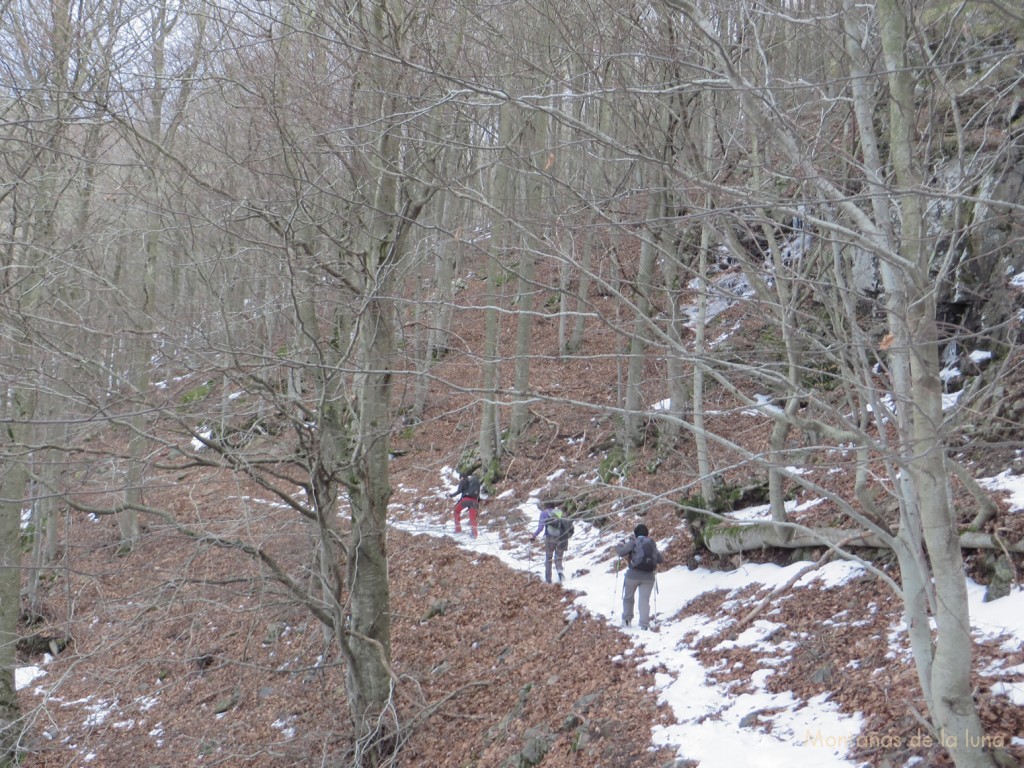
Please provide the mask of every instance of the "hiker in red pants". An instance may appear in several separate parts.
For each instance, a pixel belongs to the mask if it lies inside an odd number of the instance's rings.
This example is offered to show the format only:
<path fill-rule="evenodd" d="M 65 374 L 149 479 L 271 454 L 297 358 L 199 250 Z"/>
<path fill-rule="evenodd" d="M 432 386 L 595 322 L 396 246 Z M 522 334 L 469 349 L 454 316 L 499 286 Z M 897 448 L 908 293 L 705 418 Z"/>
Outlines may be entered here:
<path fill-rule="evenodd" d="M 450 497 L 460 496 L 454 508 L 454 527 L 455 533 L 461 533 L 461 514 L 463 510 L 468 510 L 469 523 L 472 537 L 477 538 L 477 520 L 481 482 L 474 474 L 463 473 L 460 477 L 460 481 L 456 490 Z"/>

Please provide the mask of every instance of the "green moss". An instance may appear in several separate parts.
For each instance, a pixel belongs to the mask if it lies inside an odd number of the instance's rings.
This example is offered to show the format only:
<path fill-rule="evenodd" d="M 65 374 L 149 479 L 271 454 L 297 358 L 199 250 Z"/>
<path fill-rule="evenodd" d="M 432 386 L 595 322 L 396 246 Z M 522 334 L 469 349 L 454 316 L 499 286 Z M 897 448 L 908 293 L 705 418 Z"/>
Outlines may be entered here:
<path fill-rule="evenodd" d="M 210 393 L 213 387 L 213 383 L 208 381 L 184 393 L 182 397 L 182 405 L 187 405 L 204 400 Z"/>
<path fill-rule="evenodd" d="M 22 551 L 25 553 L 31 552 L 36 534 L 36 528 L 34 523 L 30 523 L 23 527 L 21 531 L 20 542 Z"/>
<path fill-rule="evenodd" d="M 628 459 L 624 450 L 621 446 L 616 445 L 606 452 L 598 467 L 598 474 L 604 484 L 609 484 L 617 481 L 624 480 L 627 476 L 631 460 Z"/>
<path fill-rule="evenodd" d="M 743 531 L 751 527 L 751 524 L 739 524 L 729 521 L 707 517 L 704 527 L 704 536 L 705 540 L 713 536 L 736 540 L 742 535 Z"/>
<path fill-rule="evenodd" d="M 606 515 L 597 512 L 601 500 L 597 495 L 583 494 L 576 497 L 568 498 L 563 502 L 562 507 L 567 517 L 575 519 L 584 520 L 600 529 L 609 524 L 610 518 Z"/>
<path fill-rule="evenodd" d="M 485 488 L 491 487 L 505 478 L 505 474 L 500 461 L 499 457 L 493 457 L 487 466 L 480 469 L 480 478 L 482 483 Z M 474 458 L 473 462 L 467 465 L 467 471 L 472 471 L 473 467 L 480 465 L 480 461 Z"/>
<path fill-rule="evenodd" d="M 807 390 L 818 391 L 834 391 L 843 380 L 842 372 L 835 360 L 826 360 L 814 367 L 810 367 L 801 374 L 801 386 Z"/>
<path fill-rule="evenodd" d="M 714 496 L 707 502 L 701 494 L 695 494 L 681 499 L 678 503 L 688 523 L 695 545 L 699 549 L 707 549 L 707 540 L 713 536 L 722 536 L 738 538 L 749 525 L 721 519 L 721 516 L 734 510 L 742 498 L 744 506 L 761 502 L 757 497 L 760 486 L 747 487 L 721 484 L 715 488 Z"/>

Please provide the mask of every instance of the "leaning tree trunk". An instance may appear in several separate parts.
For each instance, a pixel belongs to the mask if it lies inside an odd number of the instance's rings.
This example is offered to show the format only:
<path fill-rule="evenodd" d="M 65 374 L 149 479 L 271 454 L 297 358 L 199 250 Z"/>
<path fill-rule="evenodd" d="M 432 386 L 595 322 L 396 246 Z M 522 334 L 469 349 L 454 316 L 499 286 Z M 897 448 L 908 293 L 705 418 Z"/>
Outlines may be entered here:
<path fill-rule="evenodd" d="M 901 592 L 908 635 L 923 695 L 931 711 L 931 690 L 932 642 L 929 611 L 934 602 L 930 574 L 925 566 L 918 500 L 913 492 L 909 473 L 901 473 L 899 478 L 893 478 L 894 493 L 899 505 L 899 527 L 893 544 L 901 572 Z M 881 142 L 876 132 L 873 117 L 873 96 L 868 87 L 870 68 L 868 56 L 859 43 L 863 37 L 853 0 L 844 0 L 847 53 L 851 79 L 852 103 L 864 159 L 873 215 L 880 228 L 877 236 L 882 250 L 893 248 L 897 237 L 891 226 L 888 204 L 889 191 L 883 183 L 883 161 L 880 150 Z M 909 367 L 906 360 L 908 345 L 900 309 L 906 298 L 898 288 L 899 274 L 883 257 L 879 268 L 890 310 L 889 328 L 896 341 L 889 366 L 894 392 L 909 391 Z M 858 463 L 858 498 L 868 501 L 864 492 L 869 459 L 865 452 Z M 907 434 L 910 425 L 908 409 L 902 408 L 895 413 L 900 433 Z M 873 413 L 879 413 L 882 406 L 877 395 L 865 386 Z"/>

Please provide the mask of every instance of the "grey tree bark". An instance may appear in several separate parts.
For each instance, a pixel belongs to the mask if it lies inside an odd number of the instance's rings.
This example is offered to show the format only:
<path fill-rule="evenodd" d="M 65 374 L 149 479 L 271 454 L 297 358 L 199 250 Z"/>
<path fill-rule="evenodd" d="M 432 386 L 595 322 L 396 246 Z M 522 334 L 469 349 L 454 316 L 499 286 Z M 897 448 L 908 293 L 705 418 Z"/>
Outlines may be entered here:
<path fill-rule="evenodd" d="M 522 214 L 529 225 L 520 230 L 517 300 L 518 308 L 514 376 L 514 393 L 506 440 L 511 446 L 529 425 L 531 339 L 535 308 L 535 298 L 539 292 L 536 280 L 536 263 L 538 259 L 549 258 L 545 200 L 545 165 L 549 156 L 548 119 L 545 113 L 538 109 L 526 115 L 521 135 L 520 150 L 524 196 Z"/>
<path fill-rule="evenodd" d="M 954 514 L 950 506 L 938 360 L 934 293 L 921 189 L 924 185 L 917 148 L 914 62 L 909 59 L 908 9 L 896 2 L 879 3 L 877 32 L 884 54 L 888 90 L 888 159 L 896 173 L 896 185 L 884 182 L 878 141 L 865 147 L 871 207 L 864 211 L 811 164 L 786 122 L 775 118 L 781 114 L 771 92 L 756 88 L 744 78 L 726 46 L 717 41 L 713 26 L 692 2 L 668 0 L 667 5 L 683 12 L 718 48 L 718 67 L 739 96 L 746 114 L 760 126 L 768 140 L 813 182 L 821 195 L 850 219 L 846 232 L 855 231 L 879 258 L 892 343 L 888 345 L 888 368 L 895 407 L 887 410 L 874 393 L 871 411 L 897 423 L 897 440 L 874 445 L 892 464 L 892 492 L 901 509 L 898 533 L 891 539 L 900 559 L 909 634 L 923 690 L 936 730 L 959 736 L 947 746 L 957 766 L 990 766 L 992 757 L 979 747 L 985 741 L 970 692 L 971 649 L 965 583 Z M 854 100 L 863 146 L 873 143 L 874 115 L 865 94 L 854 92 Z M 863 40 L 868 25 L 853 31 L 848 26 L 847 43 Z M 889 203 L 895 196 L 900 224 L 898 232 L 893 228 Z M 927 610 L 933 611 L 938 629 L 933 649 Z M 855 47 L 848 64 L 855 70 L 863 62 Z M 920 540 L 927 546 L 928 559 L 924 559 Z"/>
<path fill-rule="evenodd" d="M 649 185 L 646 212 L 647 227 L 640 245 L 639 263 L 632 300 L 634 315 L 633 326 L 629 337 L 623 410 L 622 442 L 628 454 L 641 445 L 645 438 L 645 421 L 643 401 L 643 381 L 646 362 L 647 339 L 650 334 L 652 304 L 651 297 L 655 290 L 656 262 L 662 243 L 662 229 L 664 225 L 664 186 L 659 172 L 655 177 L 656 183 Z"/>
<path fill-rule="evenodd" d="M 991 755 L 979 747 L 985 743 L 984 732 L 973 697 L 971 678 L 972 646 L 966 584 L 955 515 L 950 503 L 949 470 L 946 459 L 948 442 L 942 432 L 943 417 L 935 294 L 931 268 L 923 195 L 918 190 L 923 186 L 923 173 L 915 149 L 917 137 L 914 71 L 908 56 L 908 7 L 899 1 L 881 0 L 878 5 L 880 35 L 889 82 L 890 157 L 899 189 L 900 255 L 905 261 L 902 271 L 883 271 L 883 280 L 890 299 L 890 324 L 896 340 L 893 355 L 906 360 L 899 367 L 909 369 L 909 378 L 893 381 L 897 408 L 912 421 L 902 449 L 912 488 L 908 489 L 920 512 L 920 536 L 925 542 L 935 596 L 933 608 L 937 629 L 928 662 L 925 692 L 937 728 L 948 737 L 945 745 L 958 768 L 990 768 L 996 764 Z"/>
<path fill-rule="evenodd" d="M 512 227 L 506 217 L 511 216 L 514 182 L 507 150 L 515 134 L 515 118 L 512 105 L 506 102 L 498 108 L 498 140 L 495 149 L 496 158 L 490 183 L 495 219 L 488 248 L 486 288 L 483 298 L 485 309 L 485 345 L 482 362 L 481 403 L 481 418 L 478 447 L 479 455 L 485 478 L 489 479 L 497 473 L 503 450 L 501 435 L 499 344 L 500 319 L 499 308 L 500 283 L 502 279 L 505 250 L 512 236 Z"/>
<path fill-rule="evenodd" d="M 18 627 L 21 605 L 22 552 L 20 522 L 29 483 L 29 470 L 26 456 L 21 452 L 29 445 L 30 425 L 34 417 L 35 397 L 29 389 L 10 391 L 3 401 L 2 411 L 9 420 L 7 428 L 8 435 L 12 440 L 0 455 L 0 765 L 14 765 L 22 733 L 21 709 L 15 685 L 15 671 L 18 664 L 17 653 Z M 17 445 L 21 450 L 14 450 Z"/>

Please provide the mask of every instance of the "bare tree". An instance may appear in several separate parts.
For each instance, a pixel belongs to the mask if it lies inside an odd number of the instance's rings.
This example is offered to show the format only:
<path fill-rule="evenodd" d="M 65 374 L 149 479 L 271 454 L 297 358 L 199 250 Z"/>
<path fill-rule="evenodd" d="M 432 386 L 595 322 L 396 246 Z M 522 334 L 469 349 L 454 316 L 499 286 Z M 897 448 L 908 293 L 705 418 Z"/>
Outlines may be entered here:
<path fill-rule="evenodd" d="M 183 534 L 253 559 L 267 578 L 319 621 L 332 656 L 342 659 L 357 764 L 392 761 L 406 731 L 396 709 L 399 676 L 392 670 L 387 533 L 395 381 L 415 377 L 412 415 L 426 414 L 435 387 L 451 386 L 480 416 L 477 448 L 486 473 L 498 476 L 511 438 L 529 433 L 544 400 L 531 376 L 542 291 L 558 290 L 558 362 L 586 355 L 590 334 L 605 333 L 622 351 L 616 397 L 571 402 L 574 408 L 617 423 L 620 442 L 640 454 L 652 423 L 662 435 L 658 451 L 685 450 L 676 436 L 694 435 L 697 470 L 678 481 L 712 499 L 715 471 L 730 462 L 766 476 L 776 523 L 710 541 L 712 546 L 819 544 L 837 547 L 850 533 L 799 529 L 784 522 L 786 490 L 798 486 L 823 494 L 857 526 L 860 539 L 894 548 L 921 682 L 936 728 L 979 733 L 964 686 L 971 660 L 954 513 L 949 503 L 948 419 L 941 409 L 933 271 L 948 274 L 953 260 L 937 261 L 927 201 L 973 199 L 964 182 L 942 189 L 928 175 L 936 159 L 914 123 L 920 93 L 954 102 L 937 66 L 931 66 L 921 19 L 888 2 L 871 11 L 852 4 L 775 10 L 754 2 L 713 9 L 680 0 L 653 5 L 553 8 L 523 26 L 519 6 L 428 5 L 370 0 L 349 5 L 277 3 L 193 7 L 110 5 L 100 34 L 61 25 L 53 50 L 87 38 L 94 52 L 78 59 L 87 82 L 40 69 L 37 88 L 7 89 L 0 122 L 9 187 L 3 187 L 3 279 L 5 415 L 12 439 L 2 452 L 6 575 L 15 573 L 21 501 L 34 501 L 47 528 L 58 518 L 40 499 L 65 491 L 72 450 L 89 451 L 95 423 L 115 426 L 129 449 L 96 457 L 111 473 L 95 504 L 69 494 L 76 508 L 119 516 L 125 544 L 144 535 L 145 514 Z M 199 501 L 190 525 L 146 503 L 147 477 L 156 465 L 183 473 L 196 465 L 233 471 L 280 500 L 305 539 L 294 568 L 250 536 L 245 523 L 203 527 Z M 712 346 L 710 301 L 723 295 L 715 274 L 722 251 L 743 271 L 755 294 L 745 307 L 768 327 L 756 359 L 736 359 Z M 850 460 L 858 498 L 837 499 L 792 468 L 799 435 Z M 769 417 L 763 444 L 738 445 L 717 431 L 706 394 Z M 455 312 L 477 313 L 486 337 L 450 383 L 439 380 L 437 363 L 463 342 L 448 335 Z M 861 257 L 881 265 L 881 294 L 860 290 L 853 273 Z M 459 281 L 470 261 L 487 266 L 479 297 Z M 492 42 L 527 25 L 530 37 L 519 50 L 496 51 Z M 798 251 L 793 220 L 803 204 L 812 249 Z M 185 395 L 168 394 L 156 376 L 192 377 Z M 3 649 L 13 648 L 17 616 L 0 614 Z M 50 536 L 36 539 L 38 569 L 57 551 Z M 5 678 L 0 683 L 4 722 L 18 719 Z M 13 20 L 18 52 L 40 50 Z M 14 576 L 3 585 L 5 611 L 17 603 Z M 972 173 L 960 126 L 960 180 Z M 516 327 L 515 348 L 503 348 L 501 326 Z M 692 321 L 681 303 L 695 296 L 699 309 Z M 671 408 L 653 413 L 647 401 L 666 398 Z M 940 624 L 933 647 L 929 611 Z"/>
<path fill-rule="evenodd" d="M 731 41 L 723 38 L 695 4 L 673 0 L 668 5 L 683 12 L 717 49 L 722 82 L 735 90 L 746 114 L 764 137 L 765 149 L 786 159 L 805 178 L 813 180 L 823 213 L 814 219 L 819 231 L 847 243 L 851 239 L 878 258 L 891 343 L 887 342 L 889 382 L 895 403 L 891 410 L 882 403 L 869 369 L 860 369 L 871 414 L 884 414 L 898 425 L 894 441 L 877 440 L 854 427 L 843 431 L 891 464 L 889 489 L 899 506 L 899 521 L 894 534 L 878 527 L 875 506 L 868 506 L 870 519 L 851 509 L 849 513 L 865 526 L 883 534 L 900 557 L 907 622 L 924 695 L 936 730 L 968 735 L 948 745 L 955 764 L 969 766 L 991 765 L 992 758 L 976 746 L 985 742 L 970 692 L 971 651 L 965 585 L 955 515 L 950 505 L 949 471 L 939 372 L 933 250 L 926 228 L 923 163 L 929 161 L 917 139 L 918 100 L 915 91 L 915 71 L 928 80 L 927 64 L 913 59 L 913 17 L 895 3 L 878 7 L 877 22 L 847 6 L 844 13 L 853 87 L 853 100 L 860 141 L 867 159 L 864 179 L 869 205 L 862 209 L 842 188 L 826 155 L 812 159 L 803 151 L 800 122 L 787 116 L 785 100 L 769 88 L 756 87 Z M 884 56 L 888 135 L 883 142 L 876 132 L 877 110 L 864 85 L 866 57 L 858 43 L 875 35 Z M 787 407 L 772 412 L 776 425 L 772 456 L 779 467 L 789 424 L 811 426 L 798 417 L 801 359 L 792 355 L 794 338 L 785 344 L 790 353 L 787 371 L 777 378 L 788 382 Z M 777 288 L 786 285 L 772 229 L 765 229 Z M 758 44 L 765 31 L 756 22 L 743 27 Z M 860 326 L 857 314 L 847 317 L 832 332 Z M 796 331 L 796 324 L 783 316 L 778 324 L 785 334 Z M 929 630 L 928 612 L 935 614 L 938 629 L 934 641 Z M 884 177 L 887 163 L 896 173 L 891 182 Z M 758 61 L 771 61 L 758 45 Z M 769 82 L 775 71 L 761 71 L 761 76 Z M 764 213 L 750 218 L 766 222 Z M 797 206 L 783 208 L 792 216 Z M 796 305 L 787 300 L 780 307 Z"/>

